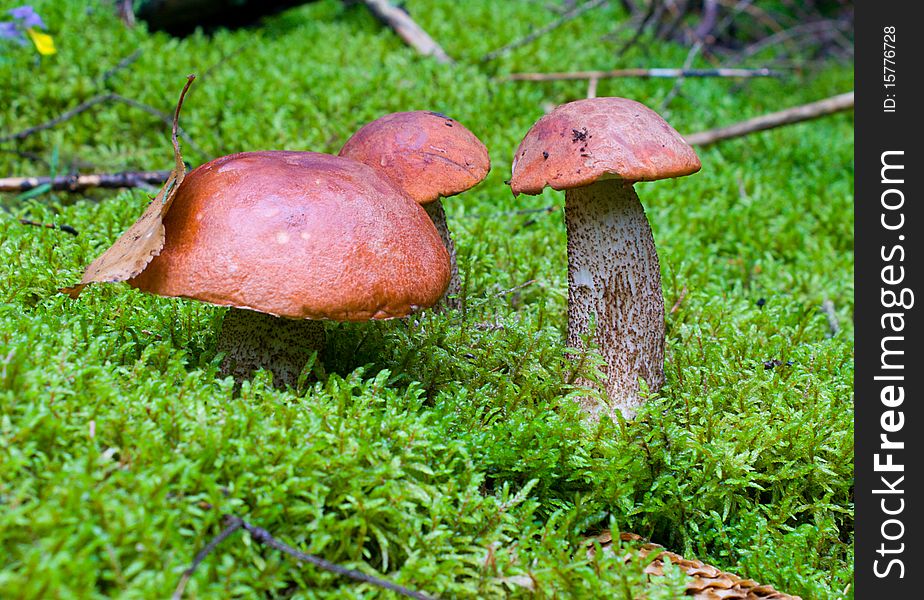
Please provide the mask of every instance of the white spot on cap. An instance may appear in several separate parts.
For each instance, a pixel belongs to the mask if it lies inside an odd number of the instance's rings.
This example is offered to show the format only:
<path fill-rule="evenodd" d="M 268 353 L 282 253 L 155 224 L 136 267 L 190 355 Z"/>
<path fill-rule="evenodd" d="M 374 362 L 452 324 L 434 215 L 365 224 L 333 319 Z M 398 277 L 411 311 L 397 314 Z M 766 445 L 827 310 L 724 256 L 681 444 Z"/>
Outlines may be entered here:
<path fill-rule="evenodd" d="M 287 233 L 283 232 L 278 232 L 275 237 L 276 242 L 280 244 L 285 244 L 289 241 L 289 237 Z"/>

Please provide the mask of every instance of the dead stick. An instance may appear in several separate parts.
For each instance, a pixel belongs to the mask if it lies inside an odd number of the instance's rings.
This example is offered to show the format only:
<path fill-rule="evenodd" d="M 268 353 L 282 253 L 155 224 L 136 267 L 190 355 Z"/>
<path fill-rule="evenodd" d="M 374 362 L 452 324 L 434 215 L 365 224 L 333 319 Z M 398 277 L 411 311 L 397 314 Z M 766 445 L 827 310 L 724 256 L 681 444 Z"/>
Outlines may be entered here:
<path fill-rule="evenodd" d="M 23 218 L 19 219 L 20 224 L 26 225 L 59 230 L 70 234 L 77 237 L 80 233 L 73 227 L 69 225 L 59 225 L 52 223 L 46 223 L 38 222 Z"/>
<path fill-rule="evenodd" d="M 253 525 L 234 515 L 224 515 L 225 528 L 202 549 L 198 552 L 189 568 L 185 570 L 173 595 L 173 600 L 179 600 L 182 596 L 186 586 L 196 569 L 213 550 L 223 541 L 240 529 L 247 531 L 255 542 L 272 548 L 290 556 L 301 562 L 306 562 L 320 568 L 354 580 L 377 586 L 417 600 L 433 600 L 428 595 L 356 570 L 346 568 L 313 555 L 301 552 L 277 540 L 266 530 Z"/>
<path fill-rule="evenodd" d="M 96 105 L 111 100 L 114 95 L 110 93 L 93 97 L 86 101 L 50 120 L 35 126 L 27 128 L 18 132 L 0 137 L 0 143 L 15 140 L 20 140 L 40 131 L 49 129 L 82 113 Z"/>
<path fill-rule="evenodd" d="M 0 143 L 16 140 L 21 140 L 41 131 L 47 130 L 67 121 L 99 104 L 107 102 L 119 102 L 138 109 L 158 118 L 170 127 L 173 117 L 155 108 L 136 100 L 114 93 L 107 93 L 95 96 L 50 120 L 14 133 L 0 137 Z M 203 156 L 209 155 L 191 139 L 181 128 L 179 134 L 192 149 Z"/>
<path fill-rule="evenodd" d="M 233 520 L 226 518 L 226 527 L 202 549 L 197 553 L 190 567 L 185 570 L 172 596 L 172 600 L 180 600 L 187 584 L 197 568 L 214 549 L 223 541 L 238 530 L 243 527 L 243 521 L 240 519 Z"/>
<path fill-rule="evenodd" d="M 50 184 L 52 190 L 61 191 L 78 192 L 97 187 L 104 188 L 123 188 L 142 187 L 146 185 L 160 185 L 166 180 L 170 173 L 169 171 L 146 171 L 144 172 L 131 172 L 62 176 L 53 178 L 45 177 L 0 178 L 0 192 L 21 192 L 30 190 L 43 185 Z"/>
<path fill-rule="evenodd" d="M 830 331 L 830 334 L 826 337 L 832 337 L 840 331 L 840 326 L 834 303 L 831 299 L 827 299 L 822 302 L 821 308 L 822 312 L 826 315 Z"/>
<path fill-rule="evenodd" d="M 546 81 L 569 80 L 585 80 L 634 77 L 639 78 L 675 78 L 698 77 L 739 78 L 764 77 L 778 77 L 783 74 L 768 68 L 750 69 L 736 69 L 728 68 L 706 69 L 662 68 L 632 68 L 606 71 L 586 71 L 543 73 L 514 73 L 504 76 L 498 79 L 512 81 Z"/>
<path fill-rule="evenodd" d="M 431 56 L 439 62 L 448 64 L 454 62 L 440 45 L 435 41 L 403 10 L 393 5 L 387 0 L 362 0 L 376 18 L 384 24 L 392 29 L 410 46 L 425 56 Z"/>
<path fill-rule="evenodd" d="M 790 124 L 809 120 L 830 114 L 854 108 L 854 91 L 842 94 L 822 100 L 754 118 L 728 126 L 696 133 L 684 137 L 690 145 L 703 146 L 727 139 L 745 136 L 752 133 Z"/>
<path fill-rule="evenodd" d="M 495 50 L 490 52 L 481 58 L 481 62 L 488 62 L 497 58 L 515 49 L 525 45 L 550 32 L 588 11 L 604 4 L 608 0 L 590 0 L 565 13 L 558 19 L 538 29 L 532 33 Z"/>

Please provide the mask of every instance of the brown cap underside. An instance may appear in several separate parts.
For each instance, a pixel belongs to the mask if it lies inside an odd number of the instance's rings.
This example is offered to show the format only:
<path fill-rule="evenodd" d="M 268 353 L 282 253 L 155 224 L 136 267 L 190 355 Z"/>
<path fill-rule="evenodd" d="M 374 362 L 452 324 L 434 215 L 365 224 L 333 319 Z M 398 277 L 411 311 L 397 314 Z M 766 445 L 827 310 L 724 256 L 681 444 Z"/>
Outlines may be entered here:
<path fill-rule="evenodd" d="M 514 194 L 538 194 L 546 186 L 561 190 L 587 185 L 601 178 L 618 178 L 630 182 L 649 181 L 692 174 L 701 169 L 700 161 L 693 150 L 676 131 L 656 113 L 642 104 L 628 99 L 611 97 L 580 100 L 561 105 L 537 121 L 523 139 L 514 156 L 511 188 Z"/>
<path fill-rule="evenodd" d="M 167 240 L 161 253 L 130 284 L 144 291 L 166 296 L 178 296 L 293 318 L 328 319 L 353 321 L 401 317 L 438 302 L 449 282 L 449 256 L 425 211 L 369 166 L 344 158 L 309 152 L 268 151 L 243 153 L 218 158 L 188 173 L 164 222 Z"/>
<path fill-rule="evenodd" d="M 466 191 L 484 179 L 491 167 L 486 147 L 477 137 L 457 121 L 439 113 L 424 111 L 413 111 L 387 114 L 361 127 L 344 145 L 339 154 L 367 164 L 383 173 L 417 202 L 424 204 Z"/>

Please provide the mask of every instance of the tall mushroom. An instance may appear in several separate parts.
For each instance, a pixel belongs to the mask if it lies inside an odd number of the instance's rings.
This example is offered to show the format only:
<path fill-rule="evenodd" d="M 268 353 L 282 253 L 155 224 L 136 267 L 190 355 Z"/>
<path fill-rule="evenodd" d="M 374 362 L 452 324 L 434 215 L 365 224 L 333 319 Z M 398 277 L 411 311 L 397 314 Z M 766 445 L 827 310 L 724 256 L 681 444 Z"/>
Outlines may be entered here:
<path fill-rule="evenodd" d="M 458 295 L 461 290 L 455 247 L 446 222 L 446 217 L 440 198 L 458 194 L 469 189 L 484 179 L 491 167 L 486 147 L 477 137 L 457 121 L 440 113 L 425 111 L 412 111 L 387 114 L 361 127 L 344 145 L 339 154 L 367 164 L 378 170 L 425 208 L 440 234 L 451 260 L 451 280 L 443 301 L 449 306 L 459 308 Z"/>
<path fill-rule="evenodd" d="M 664 313 L 659 264 L 651 231 L 643 208 L 633 188 L 633 183 L 688 175 L 700 170 L 701 162 L 685 140 L 656 113 L 638 102 L 621 98 L 593 98 L 566 103 L 539 119 L 526 135 L 514 155 L 511 188 L 514 194 L 539 194 L 545 186 L 566 191 L 566 223 L 568 243 L 568 345 L 579 349 L 594 325 L 594 338 L 604 359 L 605 390 L 613 409 L 619 409 L 628 419 L 640 405 L 638 378 L 643 378 L 652 391 L 663 385 Z M 597 413 L 597 407 L 586 405 L 588 412 Z"/>
<path fill-rule="evenodd" d="M 293 384 L 312 352 L 323 349 L 325 320 L 356 321 L 402 317 L 438 302 L 449 282 L 449 260 L 439 236 L 423 209 L 376 171 L 351 159 L 315 153 L 271 151 L 242 153 L 218 158 L 188 173 L 163 221 L 166 232 L 164 248 L 130 284 L 138 289 L 160 295 L 191 298 L 232 308 L 225 317 L 217 348 L 226 353 L 223 371 L 241 379 L 258 368 L 268 368 L 280 384 Z"/>

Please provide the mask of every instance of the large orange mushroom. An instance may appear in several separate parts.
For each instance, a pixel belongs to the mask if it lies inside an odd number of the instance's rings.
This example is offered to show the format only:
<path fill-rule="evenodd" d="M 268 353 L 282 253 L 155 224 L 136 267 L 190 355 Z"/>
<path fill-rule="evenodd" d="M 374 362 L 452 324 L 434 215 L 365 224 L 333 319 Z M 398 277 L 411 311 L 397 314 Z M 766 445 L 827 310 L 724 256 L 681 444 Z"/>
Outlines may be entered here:
<path fill-rule="evenodd" d="M 226 354 L 222 369 L 240 379 L 260 367 L 270 369 L 279 383 L 293 384 L 312 353 L 324 347 L 324 320 L 357 321 L 403 317 L 438 302 L 448 285 L 450 270 L 448 254 L 425 211 L 373 168 L 350 159 L 309 152 L 245 152 L 216 159 L 188 173 L 164 219 L 165 243 L 162 251 L 129 284 L 141 290 L 165 296 L 185 297 L 229 307 L 218 341 L 218 350 Z"/>

